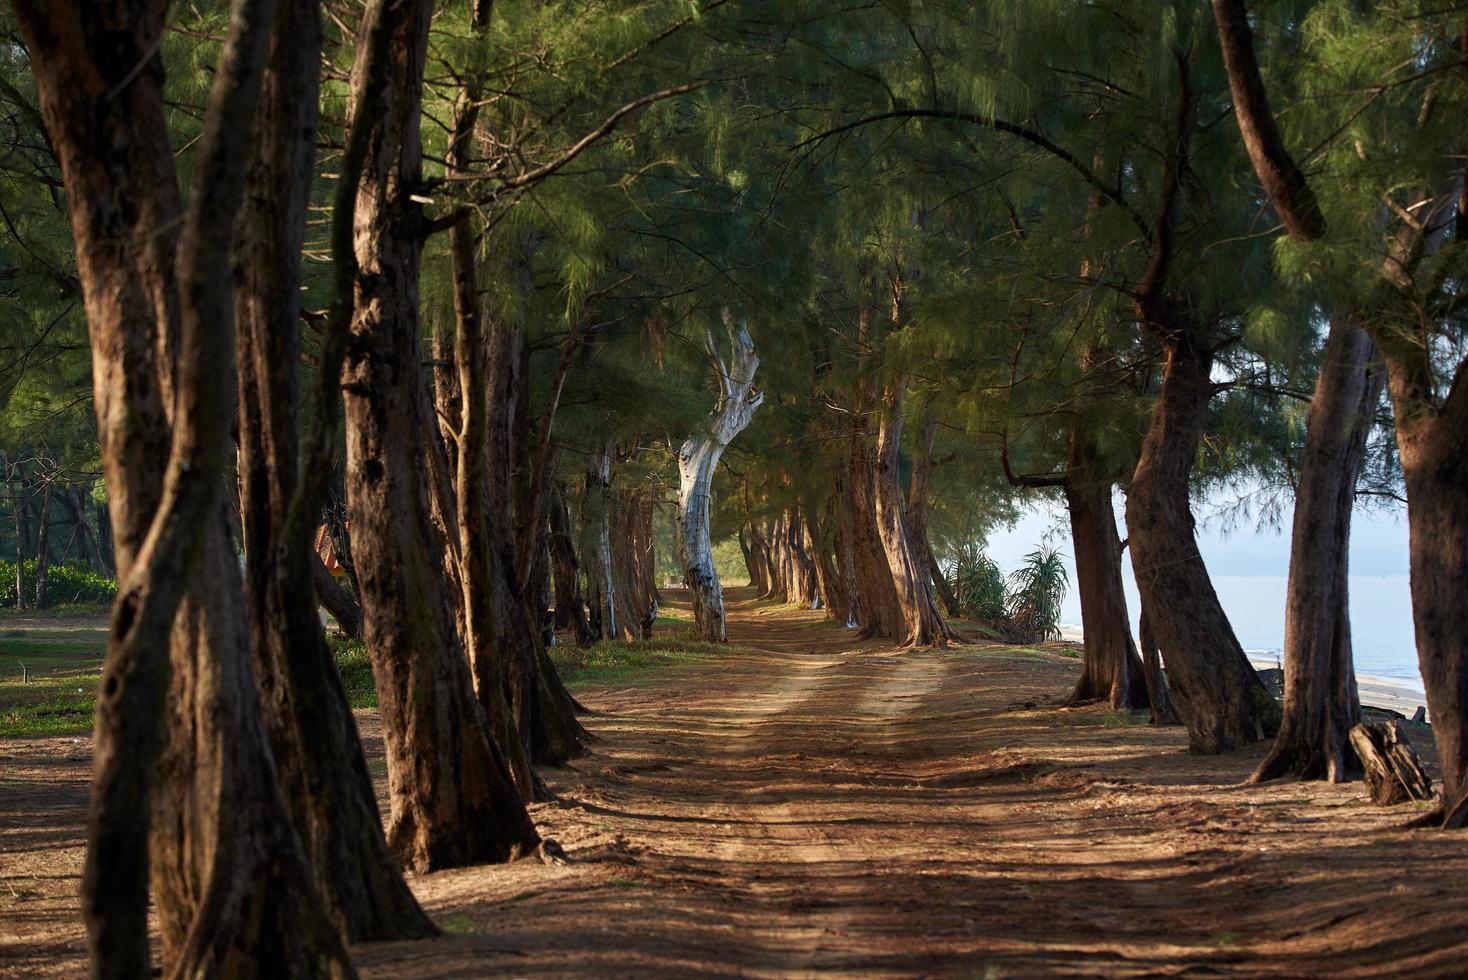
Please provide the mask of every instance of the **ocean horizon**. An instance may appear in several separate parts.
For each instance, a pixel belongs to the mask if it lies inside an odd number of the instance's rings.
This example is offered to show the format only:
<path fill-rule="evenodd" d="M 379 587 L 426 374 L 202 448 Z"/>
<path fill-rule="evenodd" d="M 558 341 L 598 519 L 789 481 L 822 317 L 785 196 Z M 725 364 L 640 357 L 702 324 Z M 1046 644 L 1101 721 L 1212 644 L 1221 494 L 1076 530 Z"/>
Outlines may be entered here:
<path fill-rule="evenodd" d="M 1406 575 L 1351 575 L 1349 599 L 1354 663 L 1357 673 L 1390 680 L 1420 692 L 1423 686 L 1417 659 L 1411 611 L 1409 581 Z M 1244 651 L 1254 660 L 1279 660 L 1282 656 L 1286 578 L 1282 575 L 1259 576 L 1213 575 L 1214 587 Z M 1081 622 L 1079 598 L 1073 582 L 1061 610 L 1062 627 L 1079 630 Z M 1140 602 L 1134 582 L 1127 575 L 1125 583 L 1133 631 L 1139 622 Z"/>

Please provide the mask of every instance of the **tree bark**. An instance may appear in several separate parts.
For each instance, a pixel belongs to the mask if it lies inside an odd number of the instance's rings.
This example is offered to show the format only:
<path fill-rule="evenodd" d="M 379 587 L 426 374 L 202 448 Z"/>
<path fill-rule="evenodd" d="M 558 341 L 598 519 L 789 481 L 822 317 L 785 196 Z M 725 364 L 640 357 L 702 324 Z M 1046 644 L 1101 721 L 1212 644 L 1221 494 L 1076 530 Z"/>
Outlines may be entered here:
<path fill-rule="evenodd" d="M 52 492 L 47 474 L 42 473 L 39 492 L 40 500 L 38 519 L 35 582 L 35 608 L 40 609 L 50 608 L 49 585 L 50 524 Z"/>
<path fill-rule="evenodd" d="M 104 469 L 119 536 L 120 587 L 98 699 L 92 814 L 82 892 L 96 976 L 148 975 L 147 902 L 150 857 L 167 965 L 177 974 L 351 975 L 344 950 L 314 891 L 308 866 L 280 799 L 244 640 L 239 579 L 222 513 L 221 483 L 233 410 L 229 372 L 233 335 L 229 271 L 232 219 L 242 199 L 250 126 L 273 13 L 271 3 L 236 3 L 206 111 L 189 211 L 180 208 L 162 102 L 161 39 L 164 5 L 16 3 L 53 147 L 62 165 L 94 357 L 94 391 Z M 165 713 L 175 717 L 163 752 Z"/>
<path fill-rule="evenodd" d="M 361 607 L 355 599 L 327 569 L 318 556 L 313 555 L 310 572 L 316 601 L 332 615 L 343 635 L 355 640 L 363 640 L 363 616 Z"/>
<path fill-rule="evenodd" d="M 1126 513 L 1133 567 L 1143 604 L 1160 647 L 1166 652 L 1171 692 L 1189 734 L 1192 750 L 1203 753 L 1225 753 L 1272 735 L 1278 728 L 1279 708 L 1247 660 L 1218 599 L 1197 546 L 1189 499 L 1190 475 L 1203 433 L 1205 410 L 1212 393 L 1210 355 L 1184 337 L 1177 337 L 1165 349 L 1162 384 L 1129 489 Z"/>
<path fill-rule="evenodd" d="M 1268 197 L 1292 239 L 1302 241 L 1317 239 L 1325 233 L 1325 221 L 1308 181 L 1287 150 L 1273 115 L 1255 56 L 1252 33 L 1244 0 L 1211 0 L 1214 12 L 1236 117 L 1247 152 Z"/>
<path fill-rule="evenodd" d="M 61 492 L 60 499 L 70 512 L 81 542 L 81 551 L 94 572 L 105 577 L 112 577 L 114 572 L 106 561 L 98 529 L 92 524 L 87 515 L 83 491 L 77 488 L 67 488 Z"/>
<path fill-rule="evenodd" d="M 685 441 L 679 453 L 680 488 L 676 516 L 680 559 L 691 596 L 695 620 L 701 638 L 714 642 L 728 641 L 722 586 L 714 563 L 710 533 L 711 484 L 721 455 L 732 440 L 748 426 L 764 395 L 752 385 L 759 363 L 758 352 L 743 321 L 736 326 L 732 312 L 726 307 L 721 314 L 731 350 L 727 364 L 719 354 L 711 331 L 707 335 L 707 349 L 719 374 L 719 397 L 705 424 Z"/>
<path fill-rule="evenodd" d="M 1349 537 L 1356 482 L 1384 379 L 1373 343 L 1350 315 L 1339 315 L 1332 321 L 1315 390 L 1307 415 L 1307 432 L 1300 481 L 1295 497 L 1290 570 L 1287 587 L 1284 650 L 1284 711 L 1280 730 L 1270 752 L 1251 777 L 1256 782 L 1292 773 L 1304 779 L 1347 780 L 1353 756 L 1348 732 L 1361 720 L 1353 662 L 1348 602 Z"/>
<path fill-rule="evenodd" d="M 933 598 L 928 570 L 918 559 L 906 524 L 900 482 L 900 445 L 903 429 L 903 381 L 896 379 L 888 383 L 883 397 L 877 442 L 874 494 L 878 532 L 896 594 L 901 627 L 895 636 L 903 646 L 946 646 L 949 638 L 948 628 Z"/>
<path fill-rule="evenodd" d="M 582 504 L 582 554 L 587 560 L 586 572 L 591 634 L 594 640 L 615 640 L 617 633 L 615 586 L 612 567 L 609 518 L 611 474 L 613 447 L 609 442 L 591 460 L 586 472 Z"/>
<path fill-rule="evenodd" d="M 358 562 L 365 635 L 373 664 L 387 745 L 390 804 L 387 839 L 403 864 L 418 871 L 513 858 L 533 851 L 540 842 L 474 693 L 446 584 L 443 557 L 449 547 L 430 516 L 430 495 L 422 447 L 431 427 L 419 345 L 418 278 L 423 237 L 420 206 L 412 200 L 421 182 L 419 131 L 422 83 L 432 3 L 412 0 L 385 10 L 392 22 L 389 97 L 374 123 L 357 201 L 356 300 L 343 380 L 347 425 L 347 486 L 353 553 Z"/>
<path fill-rule="evenodd" d="M 1468 382 L 1463 368 L 1445 403 L 1435 416 L 1423 411 L 1424 389 L 1419 383 L 1420 364 L 1401 357 L 1390 357 L 1387 366 L 1408 503 L 1410 581 L 1417 648 L 1441 770 L 1443 825 L 1450 828 L 1468 826 L 1468 493 Z"/>
<path fill-rule="evenodd" d="M 556 620 L 556 626 L 573 628 L 577 645 L 585 646 L 592 641 L 592 633 L 580 587 L 579 563 L 576 555 L 564 483 L 556 479 L 550 486 L 550 527 L 549 544 L 554 575 Z"/>
<path fill-rule="evenodd" d="M 1138 630 L 1146 688 L 1152 714 L 1149 723 L 1153 725 L 1172 725 L 1181 723 L 1171 699 L 1163 668 L 1160 649 L 1144 604 L 1141 612 Z"/>
<path fill-rule="evenodd" d="M 29 495 L 23 495 L 28 483 L 22 475 L 11 492 L 13 507 L 15 534 L 15 576 L 16 608 L 21 611 L 31 606 L 25 566 L 30 535 L 29 524 Z"/>
<path fill-rule="evenodd" d="M 1070 431 L 1067 476 L 1063 485 L 1069 514 L 1084 632 L 1082 673 L 1070 699 L 1073 705 L 1105 700 L 1113 709 L 1124 710 L 1146 707 L 1149 703 L 1147 678 L 1131 632 L 1121 570 L 1121 543 L 1117 535 L 1110 480 L 1098 479 L 1099 453 L 1089 433 L 1077 425 Z"/>
<path fill-rule="evenodd" d="M 348 700 L 323 633 L 315 597 L 322 593 L 346 632 L 361 636 L 361 611 L 328 574 L 314 548 L 315 515 L 321 511 L 328 482 L 319 476 L 303 485 L 297 467 L 310 474 L 329 462 L 329 446 L 303 461 L 297 434 L 300 359 L 300 257 L 313 172 L 322 32 L 315 0 L 283 0 L 256 115 L 256 146 L 236 233 L 236 306 L 240 411 L 238 462 L 249 629 L 259 665 L 258 681 L 283 793 L 331 916 L 350 941 L 415 938 L 437 934 L 406 884 L 384 838 L 371 779 Z M 358 135 L 342 168 L 338 236 L 349 236 L 353 218 L 351 207 L 366 141 Z M 378 102 L 385 66 L 370 68 L 352 116 L 369 119 Z M 327 397 L 317 409 L 329 414 L 313 423 L 336 432 L 335 398 Z M 340 341 L 334 355 L 323 356 L 322 372 L 340 372 Z M 291 520 L 293 507 L 311 520 Z M 326 329 L 344 331 L 345 317 Z M 367 55 L 380 66 L 383 50 Z"/>

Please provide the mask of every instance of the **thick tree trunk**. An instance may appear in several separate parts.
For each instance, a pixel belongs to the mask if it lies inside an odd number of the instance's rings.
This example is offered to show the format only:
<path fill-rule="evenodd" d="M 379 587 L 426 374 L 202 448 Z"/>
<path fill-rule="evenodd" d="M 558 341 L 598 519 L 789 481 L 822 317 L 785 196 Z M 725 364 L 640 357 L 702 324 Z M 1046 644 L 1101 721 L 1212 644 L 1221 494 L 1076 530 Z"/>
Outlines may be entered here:
<path fill-rule="evenodd" d="M 481 240 L 467 216 L 450 230 L 455 328 L 452 357 L 435 337 L 439 425 L 445 429 L 455 474 L 453 500 L 456 510 L 460 626 L 474 677 L 476 694 L 523 798 L 535 799 L 541 792 L 530 762 L 537 667 L 525 611 L 510 591 L 504 562 L 512 559 L 509 503 L 512 450 L 508 417 L 515 411 L 509 401 L 518 390 L 511 373 L 520 366 L 519 352 L 510 346 L 519 338 L 516 330 L 492 315 L 479 294 L 477 253 Z M 475 82 L 466 80 L 460 91 L 447 159 L 450 173 L 461 174 L 469 164 L 478 113 Z M 474 29 L 483 31 L 482 8 L 475 7 Z M 458 369 L 454 374 L 442 368 L 446 361 Z"/>
<path fill-rule="evenodd" d="M 784 524 L 783 548 L 785 556 L 788 598 L 791 603 L 804 608 L 816 608 L 822 599 L 818 578 L 818 570 L 807 546 L 808 523 L 801 508 L 793 508 L 786 513 Z"/>
<path fill-rule="evenodd" d="M 751 538 L 752 526 L 747 523 L 739 529 L 738 538 L 748 577 L 748 583 L 758 596 L 768 589 L 768 580 L 765 566 L 762 559 L 751 545 Z"/>
<path fill-rule="evenodd" d="M 1156 638 L 1167 657 L 1171 692 L 1189 732 L 1191 749 L 1204 753 L 1228 752 L 1272 735 L 1278 728 L 1279 708 L 1248 662 L 1217 597 L 1197 546 L 1189 498 L 1189 478 L 1203 433 L 1205 411 L 1212 392 L 1210 354 L 1183 336 L 1166 344 L 1162 383 L 1129 490 L 1126 512 L 1133 566 L 1142 600 Z"/>
<path fill-rule="evenodd" d="M 432 521 L 423 445 L 436 423 L 427 416 L 428 397 L 420 361 L 418 273 L 422 243 L 419 206 L 410 199 L 420 185 L 420 99 L 432 3 L 413 0 L 387 11 L 393 19 L 390 97 L 374 128 L 357 204 L 357 299 L 343 381 L 347 423 L 347 485 L 353 552 L 358 565 L 366 642 L 372 658 L 387 747 L 390 800 L 387 840 L 405 865 L 418 871 L 513 858 L 533 851 L 540 842 L 474 692 L 446 583 L 443 557 L 449 546 Z"/>
<path fill-rule="evenodd" d="M 930 420 L 923 428 L 913 460 L 907 502 L 907 514 L 908 532 L 915 557 L 931 582 L 935 594 L 947 616 L 955 618 L 960 615 L 958 600 L 937 561 L 932 548 L 928 532 L 929 490 L 933 465 L 932 450 L 937 424 Z"/>
<path fill-rule="evenodd" d="M 1461 377 L 1435 417 L 1421 410 L 1425 400 L 1413 374 L 1421 368 L 1402 357 L 1388 360 L 1388 374 L 1396 421 L 1397 440 L 1408 497 L 1410 576 L 1416 643 L 1441 770 L 1443 826 L 1468 827 L 1468 492 L 1468 387 Z"/>
<path fill-rule="evenodd" d="M 273 14 L 271 2 L 236 3 L 208 102 L 188 213 L 180 208 L 162 99 L 163 4 L 16 3 L 53 149 L 62 166 L 93 352 L 94 397 L 104 469 L 118 534 L 119 591 L 98 698 L 92 812 L 81 898 L 91 940 L 94 976 L 148 976 L 148 861 L 170 969 L 177 975 L 351 975 L 342 945 L 323 909 L 276 784 L 245 643 L 237 566 L 222 515 L 221 485 L 233 410 L 228 363 L 233 347 L 229 265 L 233 217 L 241 202 L 253 110 Z M 162 720 L 174 716 L 164 757 Z"/>
<path fill-rule="evenodd" d="M 351 976 L 331 903 L 323 902 L 313 880 L 321 879 L 293 826 L 264 724 L 249 646 L 249 633 L 239 596 L 244 592 L 224 509 L 206 523 L 205 555 L 172 631 L 172 679 L 167 708 L 169 737 L 160 760 L 149 852 L 164 963 L 170 976 Z M 339 873 L 374 875 L 373 869 L 335 868 Z M 363 764 L 359 777 L 370 793 L 370 779 Z"/>
<path fill-rule="evenodd" d="M 928 570 L 917 558 L 906 524 L 900 481 L 900 445 L 903 429 L 903 384 L 900 379 L 889 382 L 883 396 L 877 442 L 874 494 L 878 532 L 896 594 L 901 627 L 893 636 L 904 646 L 945 646 L 949 638 L 948 628 L 933 598 Z"/>
<path fill-rule="evenodd" d="M 23 610 L 29 608 L 32 603 L 27 584 L 25 564 L 28 557 L 28 545 L 30 536 L 29 519 L 29 496 L 27 492 L 27 481 L 23 477 L 16 483 L 11 495 L 13 506 L 15 537 L 15 576 L 16 608 Z"/>
<path fill-rule="evenodd" d="M 1160 650 L 1146 610 L 1143 605 L 1138 629 L 1145 682 L 1152 713 L 1149 725 L 1172 725 L 1181 723 L 1171 699 L 1164 674 Z"/>
<path fill-rule="evenodd" d="M 617 593 L 621 600 L 620 618 L 626 638 L 633 640 L 651 640 L 658 609 L 655 584 L 652 527 L 653 501 L 646 493 L 619 489 L 613 495 L 614 569 L 619 578 Z"/>
<path fill-rule="evenodd" d="M 554 575 L 556 624 L 558 628 L 573 628 L 577 645 L 583 646 L 593 641 L 580 586 L 580 571 L 573 539 L 565 485 L 556 479 L 550 486 L 550 524 L 549 545 Z"/>
<path fill-rule="evenodd" d="M 1353 759 L 1348 732 L 1361 720 L 1353 662 L 1348 602 L 1348 550 L 1356 483 L 1385 373 L 1376 366 L 1376 348 L 1352 317 L 1340 314 L 1332 321 L 1315 390 L 1307 415 L 1307 433 L 1299 485 L 1295 497 L 1284 641 L 1284 711 L 1280 731 L 1269 754 L 1251 777 L 1256 782 L 1292 773 L 1306 779 L 1347 780 Z"/>
<path fill-rule="evenodd" d="M 316 601 L 330 613 L 343 635 L 356 640 L 363 639 L 363 616 L 361 607 L 355 599 L 327 569 L 319 556 L 312 553 L 310 564 L 310 573 Z"/>
<path fill-rule="evenodd" d="M 312 536 L 328 482 L 319 475 L 305 488 L 298 476 L 301 454 L 297 430 L 300 359 L 300 260 L 314 160 L 321 31 L 315 0 L 283 0 L 256 117 L 257 142 L 236 233 L 236 307 L 240 409 L 238 462 L 249 631 L 258 659 L 258 680 L 282 792 L 332 918 L 351 941 L 415 938 L 436 933 L 408 888 L 384 838 L 373 787 L 348 700 L 323 633 L 315 596 L 323 593 L 345 631 L 361 636 L 361 611 L 329 575 L 315 551 Z M 335 405 L 322 404 L 330 421 L 312 420 L 336 432 Z M 323 449 L 303 467 L 309 474 L 329 460 Z M 292 507 L 313 519 L 291 521 Z M 377 102 L 373 92 L 355 113 Z M 350 214 L 335 216 L 350 229 Z M 340 177 L 354 187 L 356 173 Z M 323 370 L 340 368 L 336 357 Z"/>
<path fill-rule="evenodd" d="M 612 567 L 609 520 L 611 471 L 613 447 L 609 442 L 592 460 L 586 472 L 582 504 L 582 556 L 586 559 L 587 597 L 590 613 L 589 623 L 594 640 L 614 640 L 618 634 L 614 578 Z"/>
<path fill-rule="evenodd" d="M 884 637 L 897 638 L 902 621 L 892 575 L 877 528 L 875 493 L 876 472 L 872 438 L 864 420 L 859 420 L 853 427 L 850 473 L 850 492 L 846 501 L 846 516 L 850 533 L 862 638 Z"/>
<path fill-rule="evenodd" d="M 727 631 L 722 587 L 713 559 L 710 532 L 710 508 L 713 477 L 723 451 L 736 436 L 748 426 L 764 395 L 752 385 L 759 363 L 758 352 L 743 321 L 736 326 L 732 312 L 725 307 L 721 315 L 731 348 L 728 364 L 719 356 L 712 332 L 707 333 L 707 349 L 719 372 L 719 399 L 705 424 L 685 441 L 679 453 L 680 488 L 676 516 L 679 552 L 685 581 L 690 591 L 695 621 L 701 637 L 712 642 L 727 642 Z"/>
<path fill-rule="evenodd" d="M 1146 707 L 1149 702 L 1147 680 L 1131 631 L 1121 570 L 1121 543 L 1117 535 L 1110 480 L 1098 479 L 1099 453 L 1089 433 L 1077 425 L 1070 434 L 1069 457 L 1064 489 L 1069 513 L 1084 636 L 1084 653 L 1081 676 L 1071 696 L 1071 704 L 1082 704 L 1105 700 L 1113 709 L 1124 710 Z"/>

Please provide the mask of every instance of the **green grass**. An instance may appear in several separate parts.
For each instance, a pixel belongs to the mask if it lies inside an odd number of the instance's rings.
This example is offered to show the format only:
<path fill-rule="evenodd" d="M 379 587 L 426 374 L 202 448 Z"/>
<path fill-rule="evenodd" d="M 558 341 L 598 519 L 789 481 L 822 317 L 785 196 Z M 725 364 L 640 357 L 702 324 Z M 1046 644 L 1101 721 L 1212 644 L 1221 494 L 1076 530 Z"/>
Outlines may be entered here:
<path fill-rule="evenodd" d="M 107 630 L 94 627 L 59 627 L 42 629 L 0 629 L 0 737 L 36 737 L 83 734 L 91 731 L 96 690 L 106 644 Z M 29 676 L 28 682 L 22 681 L 22 665 Z"/>
<path fill-rule="evenodd" d="M 56 620 L 56 626 L 6 629 L 4 618 L 0 618 L 0 738 L 61 736 L 87 734 L 92 728 L 96 693 L 108 631 L 90 622 L 68 626 L 58 609 L 46 618 Z M 654 640 L 636 643 L 603 643 L 584 649 L 567 646 L 553 648 L 551 654 L 567 684 L 587 685 L 641 682 L 678 668 L 694 665 L 728 650 L 728 646 L 695 641 L 690 620 L 660 616 Z M 378 707 L 370 661 L 363 643 L 334 636 L 328 639 L 350 703 L 355 710 Z M 22 682 L 22 664 L 29 678 Z M 83 615 L 95 615 L 90 608 Z"/>
<path fill-rule="evenodd" d="M 70 620 L 96 617 L 105 620 L 110 616 L 111 602 L 102 603 L 83 603 L 55 605 L 45 609 L 18 609 L 13 606 L 0 607 L 0 623 L 10 620 Z"/>
<path fill-rule="evenodd" d="M 638 682 L 647 680 L 671 670 L 695 665 L 729 650 L 727 645 L 703 642 L 688 638 L 688 630 L 681 635 L 657 636 L 652 640 L 640 642 L 603 642 L 588 647 L 558 646 L 551 649 L 550 654 L 566 684 L 576 686 Z"/>
<path fill-rule="evenodd" d="M 1100 712 L 1084 711 L 1062 716 L 1063 723 L 1076 727 L 1101 727 L 1108 728 L 1145 726 L 1149 724 L 1151 716 L 1150 711 L 1143 709 L 1132 711 L 1120 711 L 1110 708 Z"/>
<path fill-rule="evenodd" d="M 362 641 L 328 634 L 328 641 L 345 689 L 350 706 L 354 709 L 375 709 L 378 704 L 370 660 L 365 645 Z"/>

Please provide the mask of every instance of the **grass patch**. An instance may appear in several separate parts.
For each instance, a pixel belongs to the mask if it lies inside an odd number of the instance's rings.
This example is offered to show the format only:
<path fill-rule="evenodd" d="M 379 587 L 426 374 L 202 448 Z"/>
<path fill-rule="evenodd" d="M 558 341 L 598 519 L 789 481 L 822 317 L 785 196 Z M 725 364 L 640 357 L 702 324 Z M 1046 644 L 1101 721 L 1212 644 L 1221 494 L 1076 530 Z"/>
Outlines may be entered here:
<path fill-rule="evenodd" d="M 1075 727 L 1098 727 L 1111 728 L 1144 726 L 1150 723 L 1151 714 L 1149 710 L 1121 711 L 1109 708 L 1103 711 L 1082 711 L 1063 717 L 1065 722 Z"/>
<path fill-rule="evenodd" d="M 91 603 L 60 604 L 44 609 L 18 609 L 13 606 L 0 607 L 0 623 L 11 620 L 57 620 L 82 619 L 98 617 L 105 619 L 110 616 L 111 602 Z M 91 626 L 78 626 L 77 629 L 91 629 Z"/>
<path fill-rule="evenodd" d="M 89 626 L 48 629 L 0 629 L 0 737 L 36 737 L 83 734 L 91 731 L 96 691 L 106 644 L 107 630 Z"/>
<path fill-rule="evenodd" d="M 731 649 L 726 645 L 689 639 L 685 630 L 685 635 L 656 637 L 651 641 L 630 642 L 602 642 L 588 647 L 558 646 L 551 649 L 550 654 L 564 682 L 570 685 L 591 685 L 636 682 L 650 679 L 672 670 L 692 666 Z"/>
<path fill-rule="evenodd" d="M 362 641 L 328 633 L 327 640 L 343 683 L 350 706 L 354 709 L 376 709 L 378 703 L 370 660 L 365 645 Z"/>

